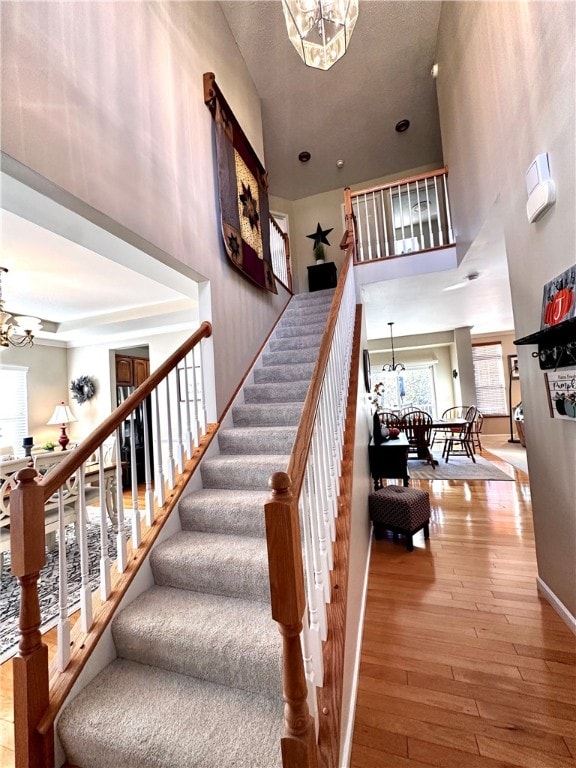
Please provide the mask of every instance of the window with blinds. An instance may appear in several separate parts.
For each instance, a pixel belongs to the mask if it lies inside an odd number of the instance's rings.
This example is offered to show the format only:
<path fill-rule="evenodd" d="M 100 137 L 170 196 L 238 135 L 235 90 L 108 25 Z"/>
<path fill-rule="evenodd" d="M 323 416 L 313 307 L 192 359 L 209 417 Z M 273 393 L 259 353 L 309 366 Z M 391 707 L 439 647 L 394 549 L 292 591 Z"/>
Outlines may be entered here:
<path fill-rule="evenodd" d="M 0 446 L 12 446 L 15 452 L 19 453 L 22 446 L 23 438 L 28 435 L 27 384 L 27 368 L 18 366 L 0 366 Z"/>
<path fill-rule="evenodd" d="M 502 348 L 500 343 L 485 344 L 473 345 L 472 350 L 477 406 L 479 411 L 486 416 L 508 416 Z"/>

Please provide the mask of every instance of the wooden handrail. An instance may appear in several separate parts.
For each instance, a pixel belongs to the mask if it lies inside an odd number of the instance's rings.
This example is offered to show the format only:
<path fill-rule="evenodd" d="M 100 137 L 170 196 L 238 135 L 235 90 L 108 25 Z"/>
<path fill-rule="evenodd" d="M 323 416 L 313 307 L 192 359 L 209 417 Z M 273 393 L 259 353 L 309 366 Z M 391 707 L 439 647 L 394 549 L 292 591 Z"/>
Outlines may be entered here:
<path fill-rule="evenodd" d="M 339 309 L 344 291 L 347 273 L 351 266 L 352 254 L 351 248 L 347 254 L 333 299 L 320 349 L 303 409 L 287 470 L 290 480 L 293 495 L 298 498 L 302 487 L 310 443 L 312 438 L 315 415 L 320 397 L 322 385 L 338 316 Z"/>
<path fill-rule="evenodd" d="M 103 441 L 113 433 L 134 410 L 141 403 L 145 400 L 176 365 L 198 344 L 201 339 L 209 337 L 212 333 L 212 325 L 205 320 L 193 335 L 188 339 L 162 364 L 107 418 L 74 450 L 70 451 L 70 455 L 51 471 L 45 480 L 38 481 L 39 485 L 43 487 L 45 501 L 89 458 Z"/>
<path fill-rule="evenodd" d="M 444 168 L 400 179 L 390 182 L 365 189 L 351 191 L 351 196 L 354 197 L 400 186 L 431 178 L 448 174 L 448 168 L 444 166 Z"/>

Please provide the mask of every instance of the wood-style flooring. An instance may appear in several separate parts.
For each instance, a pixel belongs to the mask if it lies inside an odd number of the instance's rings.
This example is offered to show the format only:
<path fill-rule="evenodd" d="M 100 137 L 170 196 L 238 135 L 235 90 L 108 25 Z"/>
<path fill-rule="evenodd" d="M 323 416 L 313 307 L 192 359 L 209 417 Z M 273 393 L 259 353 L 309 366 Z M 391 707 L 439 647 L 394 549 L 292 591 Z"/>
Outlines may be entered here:
<path fill-rule="evenodd" d="M 487 453 L 483 454 L 516 478 L 516 482 L 413 481 L 413 486 L 429 490 L 432 510 L 429 542 L 420 534 L 414 537 L 415 551 L 408 554 L 402 541 L 384 539 L 372 545 L 356 713 L 350 768 L 512 768 L 576 768 L 576 638 L 549 604 L 538 595 L 535 580 L 537 575 L 528 480 L 526 475 Z"/>
<path fill-rule="evenodd" d="M 516 477 L 515 482 L 413 481 L 413 486 L 429 489 L 432 509 L 431 538 L 425 545 L 421 532 L 414 538 L 415 550 L 408 554 L 402 543 L 386 539 L 373 543 L 364 631 L 356 717 L 350 768 L 511 768 L 576 768 L 576 639 L 548 603 L 538 596 L 535 585 L 536 569 L 529 489 L 527 475 L 496 459 L 498 466 Z M 14 768 L 11 661 L 0 666 L 0 768 Z M 55 652 L 55 629 L 45 635 L 51 658 Z"/>

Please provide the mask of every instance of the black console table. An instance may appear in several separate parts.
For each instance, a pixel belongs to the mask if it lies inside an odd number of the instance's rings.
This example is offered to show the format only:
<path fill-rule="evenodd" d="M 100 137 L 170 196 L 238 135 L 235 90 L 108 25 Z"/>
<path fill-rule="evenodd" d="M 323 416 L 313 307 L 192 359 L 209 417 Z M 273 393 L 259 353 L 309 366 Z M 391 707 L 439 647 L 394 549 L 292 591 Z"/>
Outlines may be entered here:
<path fill-rule="evenodd" d="M 405 487 L 409 486 L 408 461 L 409 444 L 405 433 L 401 432 L 397 439 L 389 439 L 379 445 L 374 445 L 373 438 L 369 444 L 369 463 L 371 476 L 374 482 L 374 491 L 382 487 L 381 478 L 391 479 L 398 478 L 402 479 Z"/>
<path fill-rule="evenodd" d="M 337 284 L 337 272 L 335 262 L 327 262 L 306 267 L 308 270 L 308 276 L 309 292 L 319 291 L 325 289 L 335 288 Z"/>

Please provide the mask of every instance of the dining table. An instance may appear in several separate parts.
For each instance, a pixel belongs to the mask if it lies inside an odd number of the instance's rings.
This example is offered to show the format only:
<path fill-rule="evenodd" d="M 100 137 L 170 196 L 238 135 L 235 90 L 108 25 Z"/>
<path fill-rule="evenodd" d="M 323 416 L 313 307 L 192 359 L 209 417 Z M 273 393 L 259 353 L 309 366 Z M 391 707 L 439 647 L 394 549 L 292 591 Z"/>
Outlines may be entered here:
<path fill-rule="evenodd" d="M 448 429 L 458 431 L 467 424 L 466 419 L 456 419 L 446 420 L 433 418 L 431 425 L 427 424 L 421 425 L 413 425 L 412 429 L 416 434 L 416 458 L 422 460 L 428 461 L 433 466 L 437 466 L 439 462 L 433 456 L 429 441 L 423 436 L 430 426 L 432 430 L 437 429 Z M 418 443 L 418 431 L 421 430 L 423 434 L 422 440 Z"/>

